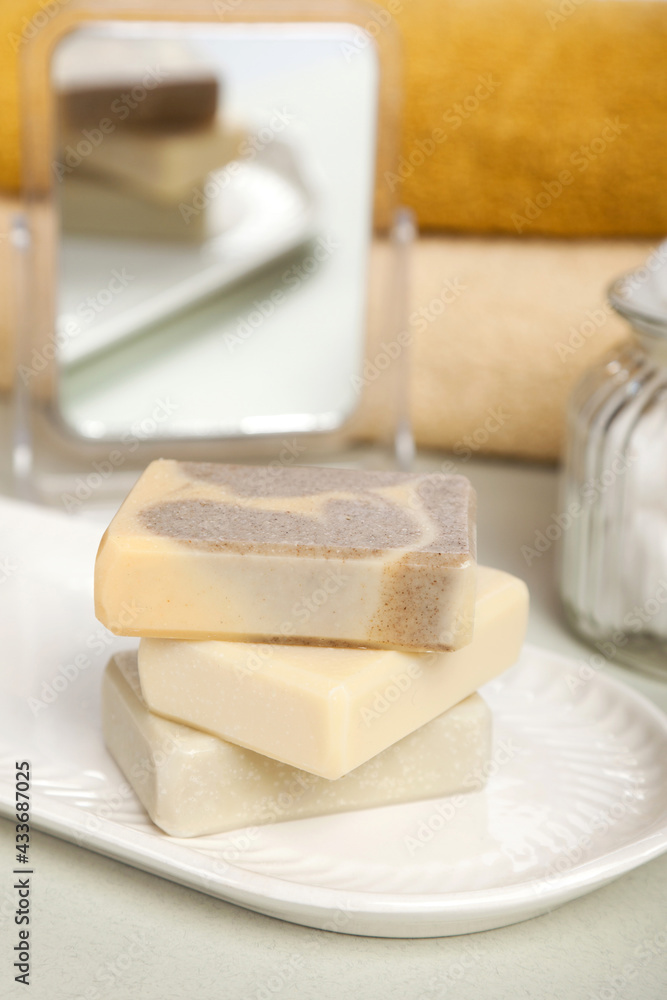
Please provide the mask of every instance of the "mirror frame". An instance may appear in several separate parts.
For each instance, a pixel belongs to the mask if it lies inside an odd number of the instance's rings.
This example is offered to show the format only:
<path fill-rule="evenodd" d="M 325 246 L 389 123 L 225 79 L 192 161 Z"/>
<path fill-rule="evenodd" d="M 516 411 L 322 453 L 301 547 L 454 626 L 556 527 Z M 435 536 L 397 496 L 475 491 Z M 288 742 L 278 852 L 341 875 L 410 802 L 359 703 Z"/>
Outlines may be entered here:
<path fill-rule="evenodd" d="M 383 180 L 388 173 L 396 174 L 401 96 L 401 39 L 392 17 L 382 9 L 358 0 L 292 0 L 278 5 L 270 0 L 138 0 L 70 0 L 23 47 L 20 67 L 23 127 L 23 213 L 14 220 L 13 243 L 18 261 L 16 375 L 13 394 L 13 469 L 16 494 L 56 505 L 66 492 L 94 478 L 96 499 L 125 492 L 143 466 L 156 457 L 187 457 L 192 460 L 235 461 L 279 460 L 284 450 L 298 451 L 298 463 L 336 452 L 353 441 L 360 406 L 384 414 L 383 425 L 389 423 L 392 444 L 399 426 L 404 443 L 408 432 L 404 359 L 364 387 L 357 410 L 338 431 L 267 434 L 221 438 L 173 437 L 93 440 L 77 434 L 62 420 L 58 404 L 58 369 L 54 335 L 56 317 L 58 216 L 51 165 L 56 134 L 55 96 L 51 82 L 51 62 L 56 46 L 70 33 L 88 24 L 101 22 L 212 23 L 345 23 L 359 28 L 359 46 L 374 45 L 378 56 L 379 78 L 373 245 L 369 257 L 369 284 L 381 306 L 367 315 L 366 346 L 382 337 L 400 336 L 407 312 L 404 275 L 407 223 L 396 226 L 396 204 L 391 190 Z M 36 355 L 40 360 L 40 370 L 26 379 Z M 104 471 L 113 466 L 106 482 Z"/>

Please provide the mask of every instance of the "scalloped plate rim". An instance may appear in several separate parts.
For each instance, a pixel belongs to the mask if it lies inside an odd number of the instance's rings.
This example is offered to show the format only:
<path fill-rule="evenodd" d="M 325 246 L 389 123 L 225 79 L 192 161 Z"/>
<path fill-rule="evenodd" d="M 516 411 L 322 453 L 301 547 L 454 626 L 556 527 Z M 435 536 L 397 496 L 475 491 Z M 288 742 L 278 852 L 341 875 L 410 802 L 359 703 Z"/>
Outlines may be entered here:
<path fill-rule="evenodd" d="M 472 932 L 511 924 L 545 913 L 570 900 L 602 886 L 667 851 L 667 798 L 663 809 L 664 820 L 656 819 L 646 835 L 593 857 L 550 880 L 542 889 L 535 888 L 540 879 L 530 878 L 512 885 L 433 894 L 350 890 L 313 885 L 245 869 L 230 862 L 224 875 L 208 872 L 214 862 L 202 854 L 188 858 L 189 848 L 181 841 L 169 842 L 170 857 L 166 859 L 154 836 L 109 820 L 101 820 L 98 833 L 76 828 L 86 813 L 75 806 L 34 794 L 32 825 L 37 829 L 145 871 L 249 909 L 298 924 L 360 935 L 395 937 L 430 937 Z M 605 673 L 597 672 L 594 681 L 651 719 L 667 740 L 667 717 L 650 699 Z M 527 643 L 522 655 L 565 668 L 576 664 L 576 660 Z M 350 915 L 344 927 L 333 928 L 327 918 L 340 911 Z M 11 817 L 11 804 L 0 801 L 0 814 Z"/>

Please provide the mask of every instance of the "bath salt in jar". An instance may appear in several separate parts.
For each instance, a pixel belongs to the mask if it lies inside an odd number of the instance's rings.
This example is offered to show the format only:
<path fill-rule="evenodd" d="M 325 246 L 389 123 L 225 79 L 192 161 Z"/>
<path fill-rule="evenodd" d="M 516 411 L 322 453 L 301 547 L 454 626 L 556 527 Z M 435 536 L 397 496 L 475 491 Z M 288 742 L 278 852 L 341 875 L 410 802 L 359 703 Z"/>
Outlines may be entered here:
<path fill-rule="evenodd" d="M 610 288 L 610 304 L 632 324 L 633 340 L 604 359 L 577 384 L 569 404 L 565 461 L 562 475 L 561 508 L 567 524 L 561 537 L 560 588 L 565 614 L 573 629 L 604 656 L 667 678 L 667 265 L 651 269 L 647 267 L 615 281 Z"/>

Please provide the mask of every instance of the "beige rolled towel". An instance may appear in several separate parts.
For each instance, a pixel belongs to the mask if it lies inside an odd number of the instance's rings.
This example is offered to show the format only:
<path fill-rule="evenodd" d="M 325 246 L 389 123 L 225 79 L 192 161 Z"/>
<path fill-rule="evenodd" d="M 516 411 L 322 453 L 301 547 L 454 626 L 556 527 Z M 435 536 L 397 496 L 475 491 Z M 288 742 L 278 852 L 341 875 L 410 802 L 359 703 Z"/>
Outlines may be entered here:
<path fill-rule="evenodd" d="M 606 306 L 605 290 L 612 277 L 644 262 L 656 244 L 646 240 L 574 240 L 453 236 L 422 238 L 415 245 L 411 265 L 410 324 L 410 407 L 418 445 L 452 451 L 460 457 L 476 453 L 552 461 L 560 456 L 567 399 L 576 380 L 607 351 L 628 336 L 628 326 Z M 394 386 L 390 370 L 374 378 L 374 371 L 384 365 L 385 345 L 397 335 L 394 327 L 380 323 L 371 335 L 357 433 L 362 438 L 375 438 L 387 430 L 389 407 L 385 395 Z M 392 364 L 405 364 L 406 351 Z M 373 290 L 376 296 L 385 293 L 380 285 Z"/>

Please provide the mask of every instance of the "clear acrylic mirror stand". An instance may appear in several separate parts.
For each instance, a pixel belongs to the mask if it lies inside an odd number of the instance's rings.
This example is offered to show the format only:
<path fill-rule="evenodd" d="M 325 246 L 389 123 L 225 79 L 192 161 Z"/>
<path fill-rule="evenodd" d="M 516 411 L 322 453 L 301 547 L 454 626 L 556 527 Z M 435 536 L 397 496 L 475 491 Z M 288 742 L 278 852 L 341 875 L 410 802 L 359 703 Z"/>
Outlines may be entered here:
<path fill-rule="evenodd" d="M 376 197 L 369 267 L 369 286 L 365 349 L 374 377 L 361 379 L 358 410 L 339 428 L 331 432 L 247 435 L 231 437 L 155 437 L 150 429 L 115 440 L 92 440 L 73 433 L 59 413 L 57 350 L 55 346 L 57 215 L 51 171 L 56 126 L 49 65 L 56 45 L 71 31 L 93 21 L 212 22 L 210 3 L 152 3 L 126 4 L 106 0 L 68 3 L 24 48 L 22 63 L 24 195 L 22 211 L 15 217 L 11 235 L 15 268 L 17 313 L 16 376 L 12 398 L 10 426 L 13 491 L 18 496 L 77 513 L 91 505 L 106 505 L 123 496 L 148 462 L 160 456 L 202 461 L 308 464 L 338 463 L 408 468 L 413 458 L 413 445 L 408 406 L 408 358 L 411 339 L 408 322 L 408 258 L 415 226 L 410 211 L 396 209 L 383 178 L 396 162 L 400 90 L 400 46 L 394 25 L 386 22 L 379 31 L 372 6 L 323 2 L 279 5 L 256 0 L 215 4 L 215 17 L 224 22 L 341 22 L 358 27 L 360 44 L 376 46 L 380 70 L 376 168 Z M 354 451 L 360 441 L 373 446 Z"/>

